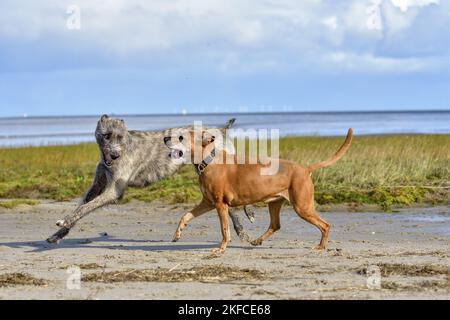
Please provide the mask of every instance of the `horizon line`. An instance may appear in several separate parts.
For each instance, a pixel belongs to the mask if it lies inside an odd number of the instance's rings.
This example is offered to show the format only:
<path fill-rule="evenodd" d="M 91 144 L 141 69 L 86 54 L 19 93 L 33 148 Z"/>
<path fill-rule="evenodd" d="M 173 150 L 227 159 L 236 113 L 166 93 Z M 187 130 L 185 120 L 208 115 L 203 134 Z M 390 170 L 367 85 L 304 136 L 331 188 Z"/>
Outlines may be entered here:
<path fill-rule="evenodd" d="M 207 112 L 177 113 L 140 113 L 124 114 L 108 113 L 107 115 L 114 117 L 129 117 L 152 116 L 160 117 L 169 116 L 198 116 L 221 115 L 261 115 L 290 114 L 341 114 L 364 113 L 427 113 L 450 112 L 450 108 L 448 109 L 432 109 L 428 110 L 424 109 L 411 109 L 389 110 L 338 110 L 330 111 L 332 110 L 310 111 L 282 111 L 252 112 Z M 0 116 L 0 119 L 4 120 L 15 119 L 32 119 L 55 118 L 81 118 L 98 117 L 105 113 L 97 113 L 99 114 L 69 115 L 31 115 L 25 114 L 22 116 L 8 116 L 4 117 Z"/>

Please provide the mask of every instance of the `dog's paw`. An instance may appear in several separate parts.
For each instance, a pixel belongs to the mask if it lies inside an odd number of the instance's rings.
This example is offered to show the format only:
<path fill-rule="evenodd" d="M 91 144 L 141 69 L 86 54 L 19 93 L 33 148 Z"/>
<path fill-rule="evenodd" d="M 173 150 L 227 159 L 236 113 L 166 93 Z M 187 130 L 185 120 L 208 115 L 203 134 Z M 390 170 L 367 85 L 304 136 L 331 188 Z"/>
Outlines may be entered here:
<path fill-rule="evenodd" d="M 225 249 L 221 247 L 217 248 L 212 249 L 211 254 L 214 255 L 219 255 L 224 253 L 225 251 Z"/>
<path fill-rule="evenodd" d="M 250 244 L 254 246 L 258 246 L 262 245 L 262 240 L 258 239 L 256 239 L 250 242 Z"/>
<path fill-rule="evenodd" d="M 57 244 L 63 238 L 69 233 L 70 229 L 68 228 L 63 227 L 50 237 L 47 239 L 45 240 L 49 243 Z"/>
<path fill-rule="evenodd" d="M 52 236 L 46 239 L 47 242 L 53 244 L 58 244 L 60 242 L 61 238 L 55 235 Z"/>
<path fill-rule="evenodd" d="M 180 239 L 181 235 L 181 233 L 177 233 L 179 232 L 175 233 L 172 239 L 172 242 L 176 242 Z"/>
<path fill-rule="evenodd" d="M 318 245 L 314 247 L 313 250 L 316 251 L 321 251 L 325 250 L 325 246 L 321 245 Z"/>
<path fill-rule="evenodd" d="M 240 239 L 242 241 L 250 243 L 251 241 L 250 237 L 245 231 L 241 230 L 242 231 L 237 232 L 238 236 Z"/>

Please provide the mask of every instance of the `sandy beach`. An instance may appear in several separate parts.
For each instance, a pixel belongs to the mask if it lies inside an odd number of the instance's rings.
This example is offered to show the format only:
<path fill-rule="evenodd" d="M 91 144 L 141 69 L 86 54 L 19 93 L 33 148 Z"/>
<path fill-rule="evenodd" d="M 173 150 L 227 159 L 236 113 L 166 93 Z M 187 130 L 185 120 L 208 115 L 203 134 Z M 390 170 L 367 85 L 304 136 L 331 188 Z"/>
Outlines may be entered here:
<path fill-rule="evenodd" d="M 327 251 L 318 252 L 311 249 L 320 240 L 320 234 L 314 227 L 299 219 L 291 208 L 284 207 L 281 217 L 282 229 L 259 248 L 241 241 L 232 230 L 232 241 L 226 253 L 216 258 L 210 258 L 210 250 L 217 246 L 221 238 L 217 213 L 211 212 L 193 221 L 186 229 L 179 242 L 174 243 L 170 241 L 179 218 L 191 205 L 178 206 L 134 201 L 123 205 L 113 205 L 95 212 L 83 219 L 59 245 L 50 245 L 43 240 L 57 230 L 55 221 L 74 210 L 76 202 L 46 202 L 33 206 L 24 205 L 11 209 L 0 208 L 0 299 L 325 299 L 398 299 L 402 298 L 450 299 L 450 206 L 402 209 L 391 213 L 381 212 L 326 212 L 321 215 L 333 225 Z M 269 216 L 265 208 L 256 209 L 256 221 L 252 224 L 242 215 L 244 227 L 253 238 L 264 232 L 268 225 Z M 74 269 L 67 269 L 77 265 L 81 271 L 80 287 L 73 288 L 68 281 Z"/>

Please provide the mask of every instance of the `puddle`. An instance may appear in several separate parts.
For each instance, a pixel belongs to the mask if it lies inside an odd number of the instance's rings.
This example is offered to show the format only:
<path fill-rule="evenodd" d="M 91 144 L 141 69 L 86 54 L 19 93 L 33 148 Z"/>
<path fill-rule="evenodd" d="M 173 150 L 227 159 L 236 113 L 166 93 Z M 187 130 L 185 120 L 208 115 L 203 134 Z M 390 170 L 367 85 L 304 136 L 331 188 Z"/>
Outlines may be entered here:
<path fill-rule="evenodd" d="M 438 213 L 428 212 L 430 213 L 412 214 L 396 214 L 392 216 L 402 221 L 423 224 L 424 230 L 431 233 L 439 234 L 450 235 L 450 213 Z"/>
<path fill-rule="evenodd" d="M 441 215 L 435 214 L 437 215 L 427 215 L 413 216 L 409 216 L 411 217 L 404 219 L 408 221 L 427 222 L 449 222 L 450 224 L 450 215 Z"/>

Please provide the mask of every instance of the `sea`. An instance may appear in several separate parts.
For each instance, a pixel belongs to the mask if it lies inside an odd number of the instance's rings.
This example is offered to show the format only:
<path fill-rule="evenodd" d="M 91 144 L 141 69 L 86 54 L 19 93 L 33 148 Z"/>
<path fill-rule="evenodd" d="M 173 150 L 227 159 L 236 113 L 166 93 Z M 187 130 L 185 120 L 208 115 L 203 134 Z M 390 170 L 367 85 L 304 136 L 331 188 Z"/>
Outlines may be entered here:
<path fill-rule="evenodd" d="M 234 117 L 236 120 L 234 128 L 246 129 L 268 129 L 270 137 L 270 129 L 277 129 L 281 136 L 342 136 L 346 134 L 348 128 L 352 127 L 355 135 L 426 134 L 450 134 L 450 110 L 448 111 L 415 111 L 393 112 L 326 112 L 314 113 L 310 112 L 284 113 L 246 113 L 230 114 L 226 113 L 202 114 L 120 115 L 111 115 L 125 120 L 128 129 L 135 130 L 158 130 L 173 127 L 194 124 L 195 121 L 201 121 L 203 125 L 214 126 L 221 126 L 229 119 Z M 0 147 L 40 146 L 45 145 L 61 145 L 95 141 L 94 133 L 99 116 L 73 116 L 53 117 L 34 117 L 0 118 Z"/>

